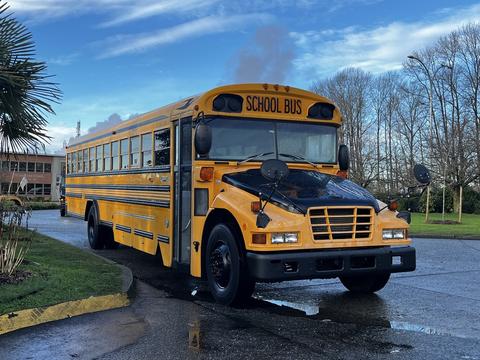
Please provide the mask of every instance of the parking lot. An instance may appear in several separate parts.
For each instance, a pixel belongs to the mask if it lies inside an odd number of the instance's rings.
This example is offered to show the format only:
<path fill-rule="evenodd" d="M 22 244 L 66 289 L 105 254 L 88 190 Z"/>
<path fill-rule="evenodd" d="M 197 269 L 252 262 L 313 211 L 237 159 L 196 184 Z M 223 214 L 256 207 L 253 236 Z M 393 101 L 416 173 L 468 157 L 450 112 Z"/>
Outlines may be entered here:
<path fill-rule="evenodd" d="M 0 337 L 1 358 L 12 359 L 46 358 L 53 359 L 77 358 L 132 359 L 166 358 L 321 358 L 355 359 L 388 357 L 402 359 L 480 359 L 480 241 L 467 240 L 414 239 L 414 245 L 417 249 L 417 268 L 416 272 L 393 275 L 388 285 L 376 295 L 355 296 L 347 292 L 337 280 L 300 281 L 258 285 L 253 299 L 242 308 L 232 308 L 215 304 L 205 289 L 204 284 L 161 267 L 158 258 L 123 247 L 116 250 L 102 250 L 95 253 L 130 267 L 137 280 L 135 297 L 131 307 L 78 317 L 19 331 Z M 61 218 L 57 210 L 35 211 L 28 225 L 42 233 L 83 248 L 88 248 L 85 222 L 72 218 Z"/>

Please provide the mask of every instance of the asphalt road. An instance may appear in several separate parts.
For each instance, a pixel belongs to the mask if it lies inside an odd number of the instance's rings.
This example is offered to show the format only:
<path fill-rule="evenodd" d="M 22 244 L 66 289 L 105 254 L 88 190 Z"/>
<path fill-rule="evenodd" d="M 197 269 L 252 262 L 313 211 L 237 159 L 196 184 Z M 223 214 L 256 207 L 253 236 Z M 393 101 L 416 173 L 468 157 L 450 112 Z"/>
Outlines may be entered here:
<path fill-rule="evenodd" d="M 414 244 L 417 249 L 418 271 L 393 275 L 388 285 L 376 295 L 354 296 L 346 291 L 337 280 L 300 281 L 259 285 L 252 300 L 242 308 L 232 308 L 215 304 L 204 288 L 204 284 L 161 267 L 159 259 L 124 247 L 114 250 L 103 250 L 96 253 L 129 266 L 137 279 L 136 296 L 131 307 L 83 316 L 15 332 L 0 337 L 0 359 L 158 359 L 197 358 L 278 358 L 301 359 L 319 358 L 334 359 L 480 359 L 480 241 L 425 239 L 415 239 Z M 85 222 L 71 218 L 60 218 L 57 211 L 36 211 L 28 224 L 40 232 L 87 249 Z"/>

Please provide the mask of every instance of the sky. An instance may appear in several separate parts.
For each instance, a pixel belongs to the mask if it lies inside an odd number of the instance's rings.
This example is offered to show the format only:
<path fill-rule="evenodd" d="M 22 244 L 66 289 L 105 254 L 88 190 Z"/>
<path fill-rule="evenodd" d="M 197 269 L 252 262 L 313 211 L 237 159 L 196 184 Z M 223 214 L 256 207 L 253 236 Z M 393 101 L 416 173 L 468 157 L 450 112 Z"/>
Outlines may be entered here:
<path fill-rule="evenodd" d="M 308 89 L 313 81 L 329 76 L 346 67 L 355 66 L 374 73 L 400 69 L 408 54 L 433 43 L 436 39 L 469 22 L 480 21 L 480 2 L 464 0 L 335 0 L 92 0 L 9 0 L 10 10 L 33 34 L 38 59 L 48 63 L 48 71 L 63 92 L 62 102 L 54 106 L 56 114 L 49 116 L 48 134 L 53 138 L 47 146 L 48 152 L 57 152 L 64 142 L 74 135 L 77 121 L 81 121 L 81 133 L 145 112 L 221 85 L 243 82 L 265 82 L 282 84 Z"/>

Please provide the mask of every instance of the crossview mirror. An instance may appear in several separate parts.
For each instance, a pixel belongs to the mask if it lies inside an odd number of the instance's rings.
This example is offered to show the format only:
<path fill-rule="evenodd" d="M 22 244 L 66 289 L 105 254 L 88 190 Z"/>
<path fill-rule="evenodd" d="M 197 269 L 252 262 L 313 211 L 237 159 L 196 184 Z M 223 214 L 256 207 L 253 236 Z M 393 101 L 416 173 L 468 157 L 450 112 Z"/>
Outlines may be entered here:
<path fill-rule="evenodd" d="M 431 178 L 429 170 L 422 164 L 416 164 L 413 169 L 413 173 L 415 178 L 419 183 L 423 185 L 427 185 L 431 183 Z"/>
<path fill-rule="evenodd" d="M 269 159 L 264 161 L 263 162 L 260 171 L 262 176 L 268 180 L 273 182 L 278 183 L 286 177 L 288 176 L 289 172 L 288 166 L 284 161 L 277 159 Z"/>
<path fill-rule="evenodd" d="M 212 142 L 212 132 L 210 126 L 202 122 L 199 122 L 195 129 L 194 142 L 195 149 L 197 153 L 201 156 L 206 156 L 209 152 L 211 148 Z"/>
<path fill-rule="evenodd" d="M 349 168 L 349 151 L 347 146 L 343 144 L 339 146 L 338 158 L 339 166 L 339 167 L 341 171 L 347 171 Z"/>

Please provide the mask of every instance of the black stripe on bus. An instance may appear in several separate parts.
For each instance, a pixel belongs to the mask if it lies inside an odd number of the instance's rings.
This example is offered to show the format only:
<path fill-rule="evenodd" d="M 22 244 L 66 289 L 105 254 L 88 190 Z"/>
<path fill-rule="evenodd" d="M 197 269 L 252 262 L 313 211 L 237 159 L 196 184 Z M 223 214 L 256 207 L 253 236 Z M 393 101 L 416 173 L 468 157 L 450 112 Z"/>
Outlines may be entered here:
<path fill-rule="evenodd" d="M 131 228 L 129 227 L 117 224 L 116 226 L 115 224 L 115 229 L 118 230 L 128 233 L 131 233 Z"/>
<path fill-rule="evenodd" d="M 169 244 L 169 237 L 167 236 L 161 235 L 157 235 L 157 240 L 164 243 Z"/>
<path fill-rule="evenodd" d="M 134 169 L 114 170 L 105 172 L 96 172 L 68 174 L 67 173 L 66 178 L 83 177 L 98 176 L 121 175 L 127 174 L 128 175 L 133 174 L 156 173 L 166 173 L 170 172 L 170 166 L 163 166 L 165 167 L 148 168 L 138 169 Z"/>
<path fill-rule="evenodd" d="M 101 219 L 100 224 L 104 226 L 113 227 L 113 223 L 108 221 L 102 221 Z"/>
<path fill-rule="evenodd" d="M 84 220 L 84 216 L 80 214 L 75 213 L 70 211 L 67 211 L 67 215 L 72 217 L 77 218 Z"/>
<path fill-rule="evenodd" d="M 78 198 L 82 198 L 82 194 L 72 193 L 66 193 L 65 196 L 69 197 Z"/>
<path fill-rule="evenodd" d="M 134 232 L 135 235 L 143 237 L 150 239 L 153 239 L 153 233 L 141 230 L 135 229 Z"/>
<path fill-rule="evenodd" d="M 140 205 L 156 206 L 157 207 L 169 208 L 170 204 L 169 200 L 144 200 L 136 198 L 130 198 L 111 196 L 103 196 L 99 195 L 87 194 L 85 197 L 92 200 L 100 200 L 125 203 Z"/>
<path fill-rule="evenodd" d="M 113 135 L 116 135 L 120 133 L 135 129 L 139 127 L 151 124 L 157 121 L 159 121 L 167 118 L 169 117 L 165 115 L 161 115 L 161 116 L 146 120 L 142 122 L 128 126 L 113 131 L 116 133 L 114 134 L 111 132 L 93 137 L 80 142 L 69 145 L 69 149 L 70 148 L 81 145 L 87 143 L 102 139 L 103 138 L 109 137 Z"/>
<path fill-rule="evenodd" d="M 100 184 L 66 184 L 65 186 L 66 188 L 87 189 L 99 189 L 122 190 L 145 191 L 151 191 L 170 192 L 170 186 L 166 185 L 122 185 Z"/>

